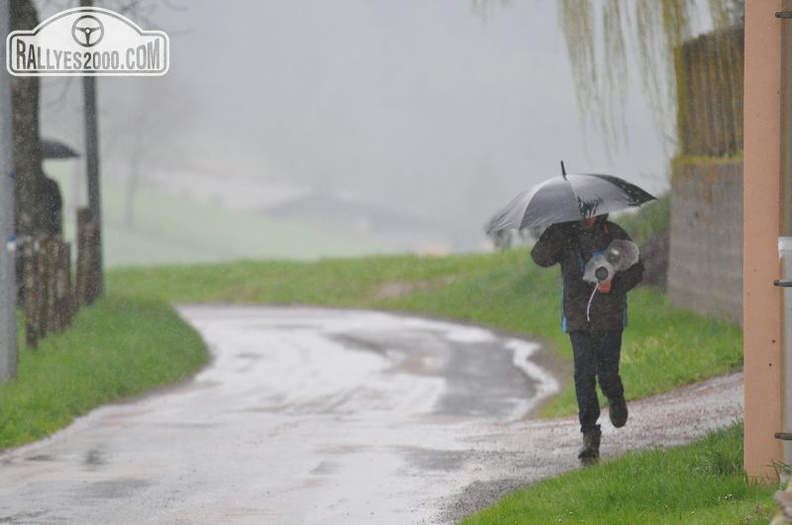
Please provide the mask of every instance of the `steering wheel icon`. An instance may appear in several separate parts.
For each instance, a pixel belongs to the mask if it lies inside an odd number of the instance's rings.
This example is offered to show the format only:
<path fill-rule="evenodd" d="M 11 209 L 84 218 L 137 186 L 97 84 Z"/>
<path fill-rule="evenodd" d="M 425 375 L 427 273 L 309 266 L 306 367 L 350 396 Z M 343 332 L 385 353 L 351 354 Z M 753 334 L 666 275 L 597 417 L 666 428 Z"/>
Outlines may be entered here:
<path fill-rule="evenodd" d="M 104 35 L 104 27 L 101 21 L 96 17 L 92 15 L 84 15 L 77 19 L 72 26 L 72 35 L 75 41 L 80 45 L 84 47 L 92 47 L 98 44 L 102 39 Z"/>

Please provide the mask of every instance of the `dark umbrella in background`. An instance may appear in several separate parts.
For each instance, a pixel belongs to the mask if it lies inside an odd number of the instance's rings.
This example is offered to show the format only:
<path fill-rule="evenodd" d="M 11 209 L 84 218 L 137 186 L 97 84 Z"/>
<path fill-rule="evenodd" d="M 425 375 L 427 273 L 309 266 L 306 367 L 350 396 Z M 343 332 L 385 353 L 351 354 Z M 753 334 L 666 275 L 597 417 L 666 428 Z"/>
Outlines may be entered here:
<path fill-rule="evenodd" d="M 45 208 L 47 213 L 46 218 L 43 224 L 48 235 L 63 235 L 63 196 L 58 182 L 49 176 L 45 176 L 41 197 L 45 202 Z M 65 143 L 51 139 L 40 139 L 40 145 L 42 160 L 65 160 L 79 158 L 79 153 Z M 74 181 L 78 180 L 76 174 Z"/>
<path fill-rule="evenodd" d="M 486 230 L 488 234 L 514 229 L 518 230 L 539 227 L 561 222 L 578 221 L 586 218 L 639 206 L 656 198 L 639 187 L 617 176 L 598 174 L 567 174 L 561 161 L 562 175 L 547 180 L 520 194 L 488 222 Z"/>
<path fill-rule="evenodd" d="M 63 159 L 78 158 L 80 155 L 73 149 L 64 143 L 50 139 L 41 139 L 40 143 L 41 145 L 41 151 L 42 159 L 46 160 L 51 159 Z"/>

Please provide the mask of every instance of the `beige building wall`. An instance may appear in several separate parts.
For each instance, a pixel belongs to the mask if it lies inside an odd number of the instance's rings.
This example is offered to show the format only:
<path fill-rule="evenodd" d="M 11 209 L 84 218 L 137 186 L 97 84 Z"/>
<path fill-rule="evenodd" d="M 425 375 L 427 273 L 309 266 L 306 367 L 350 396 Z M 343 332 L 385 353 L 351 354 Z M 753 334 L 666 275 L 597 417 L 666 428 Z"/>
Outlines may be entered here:
<path fill-rule="evenodd" d="M 676 159 L 672 164 L 670 244 L 667 292 L 671 303 L 709 317 L 726 320 L 742 326 L 743 306 L 743 158 L 719 158 L 685 157 Z"/>
<path fill-rule="evenodd" d="M 744 223 L 743 304 L 745 380 L 745 468 L 750 477 L 776 477 L 772 462 L 782 460 L 782 445 L 773 435 L 783 429 L 783 353 L 781 305 L 781 290 L 773 285 L 773 281 L 781 276 L 778 250 L 781 204 L 781 92 L 781 32 L 783 24 L 792 24 L 792 20 L 781 21 L 774 14 L 782 10 L 782 0 L 749 0 L 745 2 L 744 163 Z"/>

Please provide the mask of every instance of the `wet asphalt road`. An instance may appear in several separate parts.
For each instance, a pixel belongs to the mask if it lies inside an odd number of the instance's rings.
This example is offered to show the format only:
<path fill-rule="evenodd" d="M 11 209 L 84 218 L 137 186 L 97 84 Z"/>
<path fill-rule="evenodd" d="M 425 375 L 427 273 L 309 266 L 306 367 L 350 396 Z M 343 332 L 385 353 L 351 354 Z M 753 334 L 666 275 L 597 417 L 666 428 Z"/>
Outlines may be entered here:
<path fill-rule="evenodd" d="M 526 437 L 525 416 L 542 400 L 559 389 L 555 378 L 534 361 L 537 345 L 474 327 L 377 312 L 299 308 L 182 306 L 179 312 L 201 333 L 215 357 L 213 364 L 191 381 L 166 392 L 96 410 L 50 438 L 0 455 L 0 523 L 138 524 L 375 524 L 449 523 L 524 482 L 536 456 Z M 572 469 L 571 451 L 577 442 L 572 419 L 556 434 L 554 429 L 531 433 L 544 449 L 543 458 Z"/>

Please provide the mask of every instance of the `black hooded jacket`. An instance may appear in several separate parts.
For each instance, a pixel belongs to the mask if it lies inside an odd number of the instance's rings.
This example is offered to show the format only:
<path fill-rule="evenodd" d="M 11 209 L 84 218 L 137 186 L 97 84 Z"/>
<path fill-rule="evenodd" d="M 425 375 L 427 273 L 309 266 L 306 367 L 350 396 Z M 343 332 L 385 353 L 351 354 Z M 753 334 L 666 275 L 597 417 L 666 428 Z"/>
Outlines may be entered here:
<path fill-rule="evenodd" d="M 644 267 L 641 261 L 621 272 L 617 272 L 612 280 L 612 290 L 608 293 L 595 292 L 587 317 L 588 304 L 596 285 L 583 280 L 584 267 L 594 253 L 605 250 L 613 239 L 631 240 L 628 234 L 619 226 L 606 220 L 601 220 L 590 230 L 584 230 L 577 222 L 555 224 L 548 227 L 538 240 L 531 253 L 534 262 L 541 267 L 549 267 L 555 264 L 560 264 L 563 284 L 563 328 L 567 333 L 581 330 L 597 331 L 621 330 L 626 326 L 627 306 L 627 292 L 636 286 L 642 279 Z"/>

